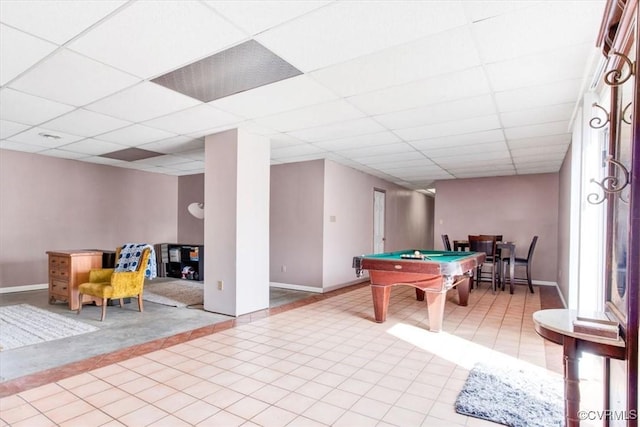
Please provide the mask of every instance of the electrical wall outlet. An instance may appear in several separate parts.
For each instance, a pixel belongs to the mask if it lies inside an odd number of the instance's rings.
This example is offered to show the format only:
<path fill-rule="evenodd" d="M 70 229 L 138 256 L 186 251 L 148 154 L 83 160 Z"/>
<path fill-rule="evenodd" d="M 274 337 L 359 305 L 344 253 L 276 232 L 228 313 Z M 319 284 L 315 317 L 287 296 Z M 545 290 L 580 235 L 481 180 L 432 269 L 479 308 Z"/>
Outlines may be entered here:
<path fill-rule="evenodd" d="M 220 279 L 217 283 L 218 287 L 218 290 L 223 290 L 223 281 L 221 280 Z"/>

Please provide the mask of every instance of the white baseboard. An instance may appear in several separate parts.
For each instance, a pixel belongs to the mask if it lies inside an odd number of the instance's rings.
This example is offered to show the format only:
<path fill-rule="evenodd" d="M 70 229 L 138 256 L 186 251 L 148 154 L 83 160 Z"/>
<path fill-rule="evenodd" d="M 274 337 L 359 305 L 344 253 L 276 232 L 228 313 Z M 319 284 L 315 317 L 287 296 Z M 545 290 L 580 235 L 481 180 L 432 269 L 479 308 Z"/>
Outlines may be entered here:
<path fill-rule="evenodd" d="M 539 281 L 533 280 L 532 283 L 534 285 L 548 286 L 552 286 L 556 287 L 559 285 L 555 282 L 547 281 Z"/>
<path fill-rule="evenodd" d="M 46 283 L 44 284 L 24 285 L 18 286 L 4 287 L 0 287 L 0 294 L 19 292 L 48 289 L 49 285 Z"/>
<path fill-rule="evenodd" d="M 286 289 L 296 290 L 309 292 L 320 293 L 324 292 L 322 288 L 307 286 L 291 284 L 275 282 L 270 282 L 270 287 Z"/>

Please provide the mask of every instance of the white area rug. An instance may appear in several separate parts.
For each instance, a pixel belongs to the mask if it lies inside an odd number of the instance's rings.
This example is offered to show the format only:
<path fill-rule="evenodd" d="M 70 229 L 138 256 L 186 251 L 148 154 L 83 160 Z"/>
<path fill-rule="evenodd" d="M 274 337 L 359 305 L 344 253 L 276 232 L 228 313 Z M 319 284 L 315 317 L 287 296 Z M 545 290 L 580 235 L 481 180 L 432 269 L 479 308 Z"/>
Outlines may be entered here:
<path fill-rule="evenodd" d="M 26 304 L 19 304 L 0 307 L 0 351 L 8 350 L 39 343 L 73 336 L 98 330 L 98 328 L 58 314 Z"/>
<path fill-rule="evenodd" d="M 202 282 L 183 280 L 173 280 L 173 281 L 153 283 L 153 281 L 145 284 L 143 295 L 143 300 L 164 305 L 178 307 L 184 307 L 203 304 L 204 300 L 204 286 Z"/>

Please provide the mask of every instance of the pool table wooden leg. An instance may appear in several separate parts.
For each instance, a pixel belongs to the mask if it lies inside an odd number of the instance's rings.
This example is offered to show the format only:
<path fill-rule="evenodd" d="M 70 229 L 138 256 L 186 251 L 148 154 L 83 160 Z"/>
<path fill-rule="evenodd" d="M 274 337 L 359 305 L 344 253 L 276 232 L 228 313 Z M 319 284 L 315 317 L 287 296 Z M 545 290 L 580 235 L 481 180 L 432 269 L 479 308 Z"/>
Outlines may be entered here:
<path fill-rule="evenodd" d="M 415 288 L 416 296 L 416 300 L 419 301 L 424 301 L 425 295 L 425 291 L 421 289 L 417 288 Z"/>
<path fill-rule="evenodd" d="M 391 286 L 381 286 L 372 284 L 371 287 L 374 309 L 375 321 L 382 324 L 386 319 L 387 311 L 389 303 L 391 290 Z"/>
<path fill-rule="evenodd" d="M 456 286 L 458 294 L 459 302 L 459 306 L 467 306 L 468 302 L 471 284 L 472 279 L 469 275 L 465 275 L 460 283 Z"/>
<path fill-rule="evenodd" d="M 430 292 L 426 294 L 428 310 L 429 323 L 430 331 L 435 332 L 441 331 L 442 327 L 446 297 L 446 291 L 442 292 Z"/>

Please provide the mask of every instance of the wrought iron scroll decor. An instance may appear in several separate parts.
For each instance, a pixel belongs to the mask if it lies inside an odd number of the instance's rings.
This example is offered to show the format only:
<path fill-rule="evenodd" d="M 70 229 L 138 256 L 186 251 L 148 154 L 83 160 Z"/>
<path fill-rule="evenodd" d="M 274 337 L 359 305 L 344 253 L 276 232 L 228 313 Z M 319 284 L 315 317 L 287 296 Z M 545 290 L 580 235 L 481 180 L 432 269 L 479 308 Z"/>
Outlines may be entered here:
<path fill-rule="evenodd" d="M 590 193 L 587 197 L 587 201 L 594 205 L 603 203 L 606 198 L 606 194 L 618 194 L 619 197 L 623 202 L 628 203 L 629 202 L 622 197 L 622 192 L 629 183 L 630 174 L 626 167 L 620 162 L 613 158 L 612 156 L 608 155 L 604 161 L 611 164 L 621 172 L 621 178 L 615 175 L 606 176 L 599 182 L 592 178 L 589 182 L 594 183 L 600 187 L 603 193 L 604 194 Z"/>
<path fill-rule="evenodd" d="M 610 117 L 608 112 L 605 108 L 594 102 L 591 107 L 595 107 L 604 112 L 605 120 L 598 116 L 593 117 L 589 122 L 589 126 L 592 128 L 596 129 L 600 129 L 607 125 L 610 121 Z"/>
<path fill-rule="evenodd" d="M 623 108 L 621 116 L 621 120 L 625 123 L 631 125 L 632 121 L 632 110 L 630 107 L 632 106 L 632 102 L 630 102 Z"/>
<path fill-rule="evenodd" d="M 613 69 L 605 74 L 604 79 L 605 83 L 611 86 L 617 86 L 622 84 L 629 80 L 635 73 L 635 63 L 630 60 L 627 56 L 621 53 L 617 52 L 611 52 L 610 56 L 611 55 L 621 58 L 624 63 L 624 65 L 618 68 Z"/>

